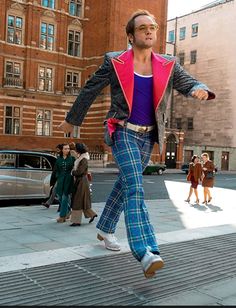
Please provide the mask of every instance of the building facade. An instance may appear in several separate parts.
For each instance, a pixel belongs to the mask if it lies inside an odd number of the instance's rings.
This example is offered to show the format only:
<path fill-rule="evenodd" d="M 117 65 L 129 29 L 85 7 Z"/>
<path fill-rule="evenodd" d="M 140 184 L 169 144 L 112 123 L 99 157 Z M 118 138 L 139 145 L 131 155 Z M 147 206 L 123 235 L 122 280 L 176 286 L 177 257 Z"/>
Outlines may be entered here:
<path fill-rule="evenodd" d="M 236 26 L 236 6 L 234 0 L 215 1 L 199 10 L 183 16 L 173 19 L 167 21 L 167 44 L 166 53 L 173 54 L 177 56 L 180 63 L 188 72 L 199 80 L 208 85 L 211 90 L 216 93 L 216 99 L 208 101 L 197 101 L 191 98 L 184 97 L 175 91 L 168 112 L 169 121 L 168 126 L 176 132 L 183 132 L 184 136 L 183 153 L 183 161 L 189 162 L 193 154 L 201 155 L 202 152 L 208 152 L 219 170 L 236 170 L 236 137 L 235 133 L 236 125 L 236 58 L 234 55 L 236 51 L 236 42 L 233 38 L 232 34 Z"/>
<path fill-rule="evenodd" d="M 147 9 L 156 16 L 160 29 L 155 51 L 165 52 L 167 8 L 167 0 L 147 0 L 31 0 L 0 0 L 0 18 L 1 22 L 0 33 L 0 149 L 26 149 L 53 152 L 57 144 L 64 142 L 79 141 L 84 142 L 88 145 L 90 152 L 107 154 L 108 159 L 112 159 L 110 150 L 103 142 L 103 121 L 110 105 L 109 87 L 103 90 L 91 107 L 81 127 L 75 127 L 73 135 L 69 136 L 58 130 L 58 126 L 64 119 L 80 90 L 86 81 L 102 62 L 105 51 L 122 50 L 127 48 L 127 40 L 125 30 L 126 23 L 131 13 L 139 8 Z"/>

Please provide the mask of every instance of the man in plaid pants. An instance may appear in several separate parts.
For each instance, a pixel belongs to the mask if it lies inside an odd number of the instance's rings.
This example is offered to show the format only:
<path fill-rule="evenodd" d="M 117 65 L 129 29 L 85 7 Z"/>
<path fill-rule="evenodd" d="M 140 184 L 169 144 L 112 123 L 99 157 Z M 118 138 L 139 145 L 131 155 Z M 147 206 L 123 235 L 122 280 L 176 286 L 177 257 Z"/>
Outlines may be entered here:
<path fill-rule="evenodd" d="M 72 132 L 73 125 L 80 126 L 91 104 L 104 87 L 111 85 L 111 105 L 104 122 L 105 128 L 104 139 L 107 145 L 111 146 L 113 156 L 119 169 L 119 174 L 111 193 L 108 198 L 101 216 L 97 224 L 98 233 L 97 238 L 104 241 L 106 248 L 115 251 L 120 250 L 120 246 L 114 235 L 121 212 L 124 211 L 125 222 L 130 249 L 133 255 L 141 264 L 142 269 L 146 278 L 154 277 L 157 270 L 163 267 L 164 263 L 161 257 L 157 241 L 155 237 L 154 229 L 150 222 L 148 212 L 144 200 L 143 180 L 142 173 L 148 163 L 155 141 L 159 144 L 160 153 L 162 152 L 165 129 L 165 115 L 169 96 L 173 88 L 185 96 L 191 96 L 201 100 L 213 99 L 216 95 L 208 89 L 206 85 L 198 81 L 187 73 L 176 61 L 175 57 L 156 54 L 152 50 L 157 38 L 158 25 L 153 15 L 145 10 L 137 10 L 130 18 L 125 29 L 132 48 L 124 51 L 106 53 L 103 63 L 87 82 L 76 99 L 66 118 L 58 127 L 65 132 Z"/>

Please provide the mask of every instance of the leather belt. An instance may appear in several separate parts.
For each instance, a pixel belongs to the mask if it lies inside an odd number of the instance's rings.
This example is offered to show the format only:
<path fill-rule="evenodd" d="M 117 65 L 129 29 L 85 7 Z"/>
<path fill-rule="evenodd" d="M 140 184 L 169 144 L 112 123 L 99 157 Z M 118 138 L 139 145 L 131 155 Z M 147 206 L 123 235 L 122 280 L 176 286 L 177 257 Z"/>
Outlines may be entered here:
<path fill-rule="evenodd" d="M 143 133 L 151 131 L 155 128 L 155 125 L 149 126 L 145 126 L 137 125 L 127 122 L 126 125 L 123 121 L 119 122 L 119 126 L 120 125 L 124 127 L 128 127 L 127 128 L 132 130 L 136 132 Z"/>

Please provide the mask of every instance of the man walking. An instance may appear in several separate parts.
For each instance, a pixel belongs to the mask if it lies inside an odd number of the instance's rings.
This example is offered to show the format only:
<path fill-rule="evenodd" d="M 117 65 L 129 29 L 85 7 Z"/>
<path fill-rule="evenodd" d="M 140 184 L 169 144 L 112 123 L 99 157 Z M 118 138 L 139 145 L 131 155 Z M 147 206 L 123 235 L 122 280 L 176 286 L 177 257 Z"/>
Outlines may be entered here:
<path fill-rule="evenodd" d="M 97 238 L 104 241 L 106 248 L 115 251 L 121 248 L 114 235 L 121 212 L 124 211 L 125 222 L 129 244 L 132 254 L 141 264 L 142 269 L 146 278 L 153 277 L 158 269 L 162 268 L 164 263 L 161 257 L 153 227 L 150 222 L 148 212 L 144 200 L 143 178 L 142 173 L 148 163 L 155 141 L 159 144 L 160 153 L 162 152 L 165 128 L 165 115 L 168 98 L 173 88 L 186 96 L 191 96 L 201 100 L 211 99 L 215 97 L 214 93 L 210 92 L 206 86 L 191 76 L 177 63 L 175 58 L 167 55 L 162 56 L 153 52 L 152 48 L 157 38 L 158 25 L 153 15 L 145 10 L 138 10 L 131 17 L 126 26 L 126 32 L 132 48 L 121 52 L 110 52 L 105 55 L 104 62 L 86 83 L 65 119 L 59 126 L 64 132 L 72 132 L 73 125 L 80 126 L 90 106 L 102 89 L 110 84 L 111 90 L 111 105 L 105 120 L 105 143 L 111 147 L 113 156 L 119 169 L 119 174 L 99 220 L 97 224 L 98 231 Z"/>

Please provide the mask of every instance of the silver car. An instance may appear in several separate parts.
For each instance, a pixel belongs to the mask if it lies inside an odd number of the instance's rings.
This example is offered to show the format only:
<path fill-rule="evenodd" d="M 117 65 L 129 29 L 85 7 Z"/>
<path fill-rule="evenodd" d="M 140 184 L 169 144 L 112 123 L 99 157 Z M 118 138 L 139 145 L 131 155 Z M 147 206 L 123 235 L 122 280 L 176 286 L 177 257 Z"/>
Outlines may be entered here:
<path fill-rule="evenodd" d="M 25 199 L 44 199 L 50 196 L 50 179 L 52 171 L 56 161 L 56 156 L 47 153 L 41 152 L 14 150 L 0 150 L 0 200 Z"/>

